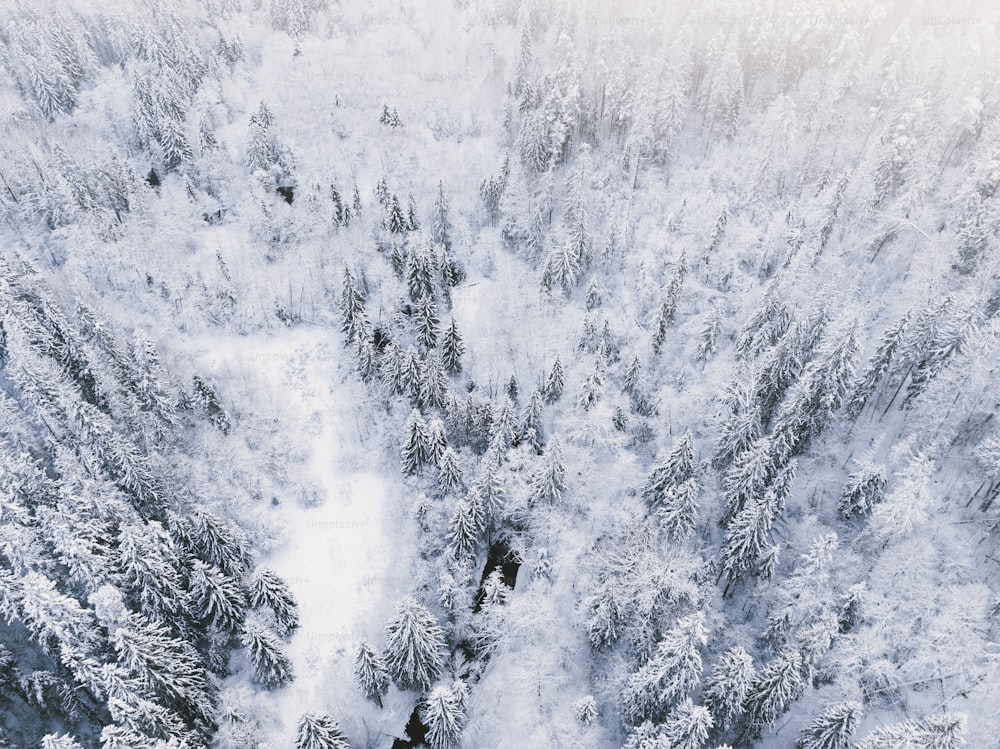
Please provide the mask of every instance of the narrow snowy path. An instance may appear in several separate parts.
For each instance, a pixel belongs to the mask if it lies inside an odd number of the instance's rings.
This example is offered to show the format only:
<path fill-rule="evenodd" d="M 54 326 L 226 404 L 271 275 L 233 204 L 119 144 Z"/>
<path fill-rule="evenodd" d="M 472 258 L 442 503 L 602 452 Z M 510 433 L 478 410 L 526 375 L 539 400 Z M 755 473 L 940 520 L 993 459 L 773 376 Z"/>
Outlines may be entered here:
<path fill-rule="evenodd" d="M 267 389 L 267 397 L 309 453 L 295 481 L 315 487 L 316 504 L 309 506 L 295 497 L 285 497 L 273 511 L 280 514 L 285 542 L 279 551 L 260 560 L 286 579 L 298 600 L 301 624 L 287 648 L 297 677 L 291 685 L 268 696 L 269 706 L 276 706 L 277 724 L 268 733 L 287 747 L 292 744 L 297 719 L 305 711 L 326 711 L 336 716 L 350 733 L 385 743 L 389 733 L 399 734 L 411 705 L 390 695 L 383 710 L 374 715 L 352 684 L 353 658 L 360 639 L 367 638 L 380 647 L 382 626 L 389 610 L 408 588 L 411 543 L 399 503 L 389 501 L 397 487 L 378 472 L 374 444 L 362 444 L 358 433 L 368 430 L 370 417 L 362 412 L 357 383 L 342 373 L 350 366 L 338 341 L 327 330 L 303 329 L 252 344 L 254 349 L 221 347 L 212 352 L 219 365 L 239 368 Z"/>

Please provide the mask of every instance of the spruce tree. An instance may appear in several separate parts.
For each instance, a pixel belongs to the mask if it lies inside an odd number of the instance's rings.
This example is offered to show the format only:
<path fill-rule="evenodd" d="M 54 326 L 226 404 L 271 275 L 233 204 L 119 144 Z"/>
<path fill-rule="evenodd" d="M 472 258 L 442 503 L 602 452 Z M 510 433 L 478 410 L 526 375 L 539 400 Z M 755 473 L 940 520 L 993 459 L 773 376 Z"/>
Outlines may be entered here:
<path fill-rule="evenodd" d="M 884 468 L 867 463 L 862 463 L 856 471 L 850 474 L 842 491 L 838 506 L 841 516 L 846 519 L 862 517 L 870 513 L 873 507 L 882 501 L 887 480 Z"/>
<path fill-rule="evenodd" d="M 287 636 L 299 626 L 299 619 L 297 603 L 294 595 L 286 583 L 273 570 L 263 567 L 258 567 L 254 572 L 249 581 L 248 595 L 250 606 L 256 609 L 266 608 L 272 613 L 280 634 Z"/>
<path fill-rule="evenodd" d="M 206 564 L 200 560 L 195 560 L 192 564 L 189 584 L 193 609 L 202 621 L 213 624 L 225 631 L 236 634 L 246 614 L 246 591 L 238 582 L 217 568 Z"/>
<path fill-rule="evenodd" d="M 449 199 L 440 180 L 433 207 L 431 235 L 434 242 L 441 245 L 447 250 L 451 250 L 451 235 L 452 229 L 449 212 Z"/>
<path fill-rule="evenodd" d="M 443 634 L 430 611 L 411 596 L 407 596 L 400 603 L 385 627 L 385 639 L 386 645 L 384 657 L 389 675 L 400 689 L 426 690 L 438 679 L 444 667 L 445 644 Z"/>
<path fill-rule="evenodd" d="M 427 425 L 423 417 L 417 409 L 413 409 L 407 420 L 405 428 L 405 437 L 401 452 L 401 469 L 404 474 L 412 474 L 429 461 L 431 452 L 430 437 Z"/>
<path fill-rule="evenodd" d="M 372 700 L 378 707 L 382 708 L 382 698 L 388 690 L 390 681 L 386 664 L 381 654 L 377 653 L 364 639 L 360 644 L 355 658 L 354 669 L 355 680 L 367 699 Z"/>
<path fill-rule="evenodd" d="M 702 749 L 713 726 L 713 719 L 709 710 L 702 706 L 696 706 L 689 697 L 685 697 L 683 701 L 679 703 L 669 716 L 663 727 L 663 735 L 668 746 L 672 749 Z"/>
<path fill-rule="evenodd" d="M 791 704 L 802 695 L 808 683 L 806 677 L 806 664 L 800 651 L 795 648 L 789 648 L 779 653 L 775 659 L 766 665 L 753 681 L 748 692 L 744 708 L 746 712 L 746 735 L 750 737 L 758 737 L 762 730 L 787 711 Z"/>
<path fill-rule="evenodd" d="M 350 749 L 350 744 L 339 724 L 332 716 L 324 712 L 308 713 L 302 715 L 297 725 L 295 744 L 295 749 Z"/>
<path fill-rule="evenodd" d="M 458 745 L 460 735 L 466 719 L 463 695 L 464 683 L 460 682 L 452 686 L 438 685 L 424 698 L 420 713 L 422 722 L 427 728 L 425 741 L 429 749 L 452 749 Z"/>
<path fill-rule="evenodd" d="M 562 501 L 567 491 L 566 478 L 566 469 L 561 450 L 561 446 L 557 438 L 553 438 L 549 444 L 543 457 L 543 465 L 534 478 L 531 485 L 530 501 L 548 504 L 557 504 Z"/>
<path fill-rule="evenodd" d="M 408 232 L 409 225 L 398 198 L 395 194 L 392 194 L 387 208 L 386 227 L 390 233 L 398 235 Z"/>
<path fill-rule="evenodd" d="M 461 336 L 458 330 L 456 321 L 452 319 L 451 323 L 444 335 L 442 345 L 442 358 L 445 370 L 450 374 L 454 375 L 460 373 L 462 369 L 462 358 L 465 351 L 465 347 Z"/>
<path fill-rule="evenodd" d="M 481 499 L 474 490 L 469 496 L 460 500 L 450 521 L 448 536 L 448 547 L 450 555 L 454 558 L 460 560 L 470 559 L 474 555 L 485 526 Z"/>
<path fill-rule="evenodd" d="M 437 311 L 437 305 L 432 295 L 426 295 L 417 303 L 415 316 L 418 344 L 426 350 L 435 348 L 438 340 L 440 322 Z"/>
<path fill-rule="evenodd" d="M 560 398 L 564 390 L 565 384 L 565 377 L 562 363 L 558 354 L 552 368 L 545 382 L 544 391 L 545 399 L 547 403 L 553 403 Z"/>
<path fill-rule="evenodd" d="M 448 444 L 443 423 L 440 419 L 435 418 L 430 421 L 427 431 L 427 461 L 432 465 L 439 467 L 441 459 L 444 453 L 448 448 Z"/>
<path fill-rule="evenodd" d="M 862 715 L 862 705 L 857 702 L 842 702 L 831 705 L 812 721 L 803 731 L 796 744 L 796 749 L 849 749 L 850 739 L 860 723 Z"/>
<path fill-rule="evenodd" d="M 427 358 L 423 369 L 419 392 L 419 401 L 422 406 L 429 408 L 443 408 L 446 402 L 447 394 L 447 378 L 441 358 L 436 351 L 432 351 Z"/>
<path fill-rule="evenodd" d="M 634 392 L 639 384 L 641 365 L 638 356 L 635 356 L 627 369 L 623 383 L 623 392 L 630 394 Z"/>
<path fill-rule="evenodd" d="M 649 661 L 629 677 L 621 695 L 621 711 L 624 721 L 630 725 L 638 725 L 647 720 L 662 722 L 667 716 L 671 708 L 699 683 L 701 675 L 702 662 L 699 649 L 707 642 L 703 613 L 698 613 L 683 618 L 663 637 Z"/>
<path fill-rule="evenodd" d="M 713 715 L 716 727 L 724 731 L 733 726 L 742 713 L 743 707 L 751 685 L 756 676 L 752 658 L 743 647 L 737 646 L 725 652 L 720 658 L 705 681 L 702 697 L 703 701 Z"/>
<path fill-rule="evenodd" d="M 544 400 L 540 390 L 534 388 L 522 413 L 518 430 L 518 440 L 524 442 L 529 440 L 529 433 L 535 441 L 540 440 L 542 436 L 542 416 L 544 408 Z"/>
<path fill-rule="evenodd" d="M 456 454 L 452 448 L 447 447 L 442 453 L 438 462 L 438 484 L 445 491 L 453 491 L 459 489 L 463 483 L 463 477 Z"/>
<path fill-rule="evenodd" d="M 690 478 L 677 485 L 673 485 L 665 491 L 657 510 L 658 516 L 665 530 L 675 539 L 681 539 L 690 535 L 694 530 L 698 509 L 698 488 L 694 478 Z"/>
<path fill-rule="evenodd" d="M 292 665 L 277 634 L 259 622 L 247 621 L 244 625 L 241 641 L 249 657 L 253 673 L 253 681 L 267 688 L 283 687 L 294 679 Z"/>

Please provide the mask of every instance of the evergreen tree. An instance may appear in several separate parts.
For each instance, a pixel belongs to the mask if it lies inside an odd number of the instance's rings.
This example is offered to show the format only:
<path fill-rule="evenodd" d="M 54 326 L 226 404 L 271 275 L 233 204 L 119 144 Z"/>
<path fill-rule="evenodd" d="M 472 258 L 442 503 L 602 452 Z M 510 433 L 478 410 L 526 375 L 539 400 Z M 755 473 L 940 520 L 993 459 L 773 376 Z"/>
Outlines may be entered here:
<path fill-rule="evenodd" d="M 350 749 L 350 744 L 339 724 L 329 713 L 320 712 L 302 714 L 297 725 L 295 744 L 295 749 Z"/>
<path fill-rule="evenodd" d="M 522 442 L 540 440 L 542 435 L 542 416 L 544 408 L 544 401 L 541 391 L 536 388 L 532 392 L 522 413 L 518 430 L 518 440 Z"/>
<path fill-rule="evenodd" d="M 639 384 L 641 365 L 638 356 L 635 356 L 632 362 L 627 369 L 623 385 L 623 392 L 631 394 L 635 392 Z"/>
<path fill-rule="evenodd" d="M 657 510 L 657 514 L 666 531 L 674 538 L 679 539 L 684 538 L 693 533 L 698 511 L 698 488 L 694 478 L 689 478 L 681 483 L 670 487 L 664 494 Z"/>
<path fill-rule="evenodd" d="M 761 731 L 788 710 L 791 704 L 802 695 L 807 685 L 806 666 L 801 651 L 792 647 L 783 651 L 760 672 L 751 684 L 744 707 L 746 714 L 746 735 L 754 737 L 759 736 Z"/>
<path fill-rule="evenodd" d="M 596 276 L 592 276 L 587 288 L 585 306 L 588 311 L 593 310 L 602 305 L 602 299 L 599 286 L 597 282 Z"/>
<path fill-rule="evenodd" d="M 434 242 L 441 245 L 447 250 L 451 250 L 451 239 L 452 227 L 449 212 L 449 199 L 440 180 L 433 207 L 432 226 L 431 236 Z"/>
<path fill-rule="evenodd" d="M 544 388 L 544 395 L 547 403 L 553 403 L 560 398 L 564 390 L 565 384 L 565 377 L 562 363 L 558 354 L 546 381 Z"/>
<path fill-rule="evenodd" d="M 189 584 L 194 610 L 202 621 L 213 624 L 225 631 L 236 634 L 245 617 L 247 601 L 246 592 L 238 582 L 217 568 L 207 565 L 200 560 L 195 560 L 192 564 Z"/>
<path fill-rule="evenodd" d="M 392 194 L 387 208 L 386 227 L 390 233 L 397 235 L 404 234 L 408 231 L 409 225 L 397 195 Z"/>
<path fill-rule="evenodd" d="M 386 648 L 384 657 L 389 675 L 400 689 L 427 690 L 437 679 L 443 670 L 445 646 L 443 634 L 429 610 L 420 604 L 411 596 L 407 596 L 401 602 L 385 627 Z"/>
<path fill-rule="evenodd" d="M 247 621 L 244 625 L 241 641 L 249 657 L 253 673 L 253 681 L 267 688 L 281 687 L 291 682 L 294 677 L 291 663 L 277 634 L 257 621 Z"/>
<path fill-rule="evenodd" d="M 696 360 L 700 362 L 706 362 L 718 352 L 718 337 L 721 332 L 722 324 L 722 307 L 716 303 L 706 317 L 700 335 L 696 353 Z"/>
<path fill-rule="evenodd" d="M 451 749 L 457 746 L 466 717 L 463 695 L 464 683 L 460 682 L 452 686 L 438 685 L 424 699 L 420 713 L 422 722 L 427 728 L 425 741 L 430 749 Z"/>
<path fill-rule="evenodd" d="M 884 468 L 867 463 L 862 463 L 856 471 L 850 474 L 841 494 L 838 506 L 841 516 L 847 519 L 865 516 L 870 513 L 873 507 L 882 501 L 884 494 L 884 489 L 887 479 Z"/>
<path fill-rule="evenodd" d="M 667 744 L 672 749 L 701 749 L 704 745 L 713 726 L 713 721 L 710 711 L 704 707 L 695 705 L 689 697 L 685 697 L 672 712 L 664 725 L 663 734 Z"/>
<path fill-rule="evenodd" d="M 796 743 L 796 749 L 848 749 L 850 745 L 850 738 L 860 723 L 862 715 L 862 708 L 859 702 L 840 702 L 830 706 L 807 726 Z"/>
<path fill-rule="evenodd" d="M 681 619 L 661 640 L 649 661 L 629 677 L 621 695 L 621 710 L 624 721 L 630 725 L 638 725 L 647 720 L 662 722 L 668 714 L 671 707 L 700 682 L 702 663 L 699 648 L 707 642 L 703 614 L 699 613 Z"/>
<path fill-rule="evenodd" d="M 420 346 L 427 350 L 435 348 L 438 340 L 440 321 L 438 317 L 436 304 L 432 295 L 426 295 L 418 303 L 416 309 L 416 317 L 417 339 Z"/>
<path fill-rule="evenodd" d="M 857 749 L 957 749 L 965 745 L 964 735 L 966 719 L 963 714 L 946 712 L 939 715 L 893 724 L 876 729 L 857 745 Z"/>
<path fill-rule="evenodd" d="M 756 676 L 752 658 L 743 647 L 737 646 L 725 652 L 720 658 L 705 681 L 702 698 L 714 717 L 716 727 L 722 730 L 727 730 L 734 725 L 742 713 L 743 707 L 751 686 Z"/>
<path fill-rule="evenodd" d="M 546 449 L 541 470 L 536 474 L 532 482 L 530 501 L 548 504 L 557 504 L 562 501 L 567 491 L 566 480 L 566 469 L 561 452 L 561 446 L 557 438 L 553 438 Z"/>
<path fill-rule="evenodd" d="M 463 475 L 458 462 L 457 456 L 453 449 L 448 446 L 442 453 L 437 463 L 438 467 L 438 484 L 445 491 L 453 491 L 459 489 L 463 483 Z"/>
<path fill-rule="evenodd" d="M 254 572 L 249 581 L 248 595 L 250 606 L 255 609 L 267 608 L 273 615 L 279 634 L 286 636 L 292 633 L 299 625 L 298 605 L 294 595 L 285 581 L 272 570 L 265 567 L 258 567 Z"/>
<path fill-rule="evenodd" d="M 601 398 L 605 385 L 605 378 L 604 365 L 600 357 L 595 357 L 594 364 L 582 384 L 577 396 L 577 403 L 586 410 L 594 406 Z"/>
<path fill-rule="evenodd" d="M 454 513 L 451 519 L 448 535 L 449 551 L 452 557 L 460 560 L 469 559 L 474 555 L 485 526 L 481 499 L 474 490 L 470 495 L 458 502 Z"/>
<path fill-rule="evenodd" d="M 434 418 L 429 422 L 427 433 L 427 460 L 431 465 L 438 466 L 444 453 L 448 448 L 448 444 L 443 423 L 438 418 Z"/>
<path fill-rule="evenodd" d="M 345 266 L 340 304 L 342 319 L 341 331 L 346 334 L 347 342 L 354 341 L 365 315 L 364 298 L 359 289 L 352 273 Z"/>
<path fill-rule="evenodd" d="M 382 708 L 382 699 L 388 690 L 390 681 L 385 660 L 365 641 L 361 641 L 355 658 L 354 671 L 355 680 L 367 699 L 372 700 L 378 707 Z"/>
<path fill-rule="evenodd" d="M 693 437 L 688 429 L 678 440 L 666 459 L 656 466 L 643 489 L 643 497 L 650 509 L 655 511 L 663 507 L 668 492 L 676 489 L 689 480 L 694 480 L 694 466 Z"/>
<path fill-rule="evenodd" d="M 418 218 L 416 205 L 412 195 L 408 196 L 407 222 L 407 231 L 415 231 L 419 230 L 420 226 Z"/>
<path fill-rule="evenodd" d="M 481 470 L 476 482 L 475 490 L 482 503 L 482 508 L 487 527 L 496 527 L 501 519 L 506 501 L 506 491 L 499 475 L 499 464 L 494 456 L 487 455 L 482 461 Z"/>
<path fill-rule="evenodd" d="M 401 469 L 404 474 L 413 474 L 430 460 L 431 445 L 427 425 L 423 417 L 417 409 L 413 409 L 407 421 L 405 428 L 405 439 L 401 452 Z"/>
<path fill-rule="evenodd" d="M 460 373 L 462 369 L 462 358 L 465 351 L 465 347 L 461 336 L 458 331 L 456 322 L 453 318 L 449 327 L 444 335 L 442 345 L 442 358 L 445 369 L 448 373 L 454 375 Z"/>

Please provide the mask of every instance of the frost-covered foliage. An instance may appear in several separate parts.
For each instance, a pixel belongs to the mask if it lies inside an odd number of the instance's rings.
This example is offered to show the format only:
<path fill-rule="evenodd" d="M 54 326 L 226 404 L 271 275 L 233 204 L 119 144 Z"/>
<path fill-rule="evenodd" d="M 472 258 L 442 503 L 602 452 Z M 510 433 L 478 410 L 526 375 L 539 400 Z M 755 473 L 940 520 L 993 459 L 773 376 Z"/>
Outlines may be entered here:
<path fill-rule="evenodd" d="M 997 736 L 997 496 L 1000 492 L 1000 378 L 1000 106 L 996 8 L 977 0 L 939 11 L 894 0 L 874 8 L 852 0 L 679 4 L 516 0 L 341 3 L 295 0 L 9 4 L 0 30 L 0 616 L 0 745 L 82 749 L 151 746 L 375 746 L 391 735 L 412 746 L 772 747 L 797 741 L 803 749 L 990 746 Z"/>

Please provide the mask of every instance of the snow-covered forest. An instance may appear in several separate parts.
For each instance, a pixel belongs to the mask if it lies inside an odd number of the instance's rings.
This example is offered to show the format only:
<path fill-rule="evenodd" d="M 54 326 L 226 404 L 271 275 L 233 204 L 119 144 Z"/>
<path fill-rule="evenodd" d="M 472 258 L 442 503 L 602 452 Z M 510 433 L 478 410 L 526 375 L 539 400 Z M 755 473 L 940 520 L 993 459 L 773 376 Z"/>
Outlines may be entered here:
<path fill-rule="evenodd" d="M 461 749 L 940 749 L 1000 747 L 1000 237 L 1000 9 L 983 2 L 519 0 L 0 0 L 0 748 L 5 749 Z"/>

